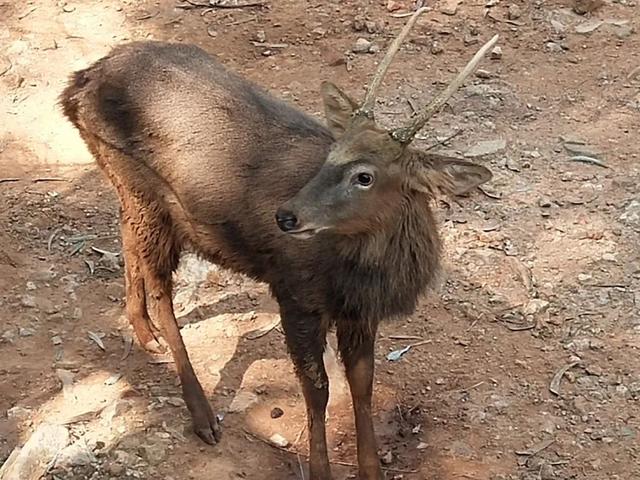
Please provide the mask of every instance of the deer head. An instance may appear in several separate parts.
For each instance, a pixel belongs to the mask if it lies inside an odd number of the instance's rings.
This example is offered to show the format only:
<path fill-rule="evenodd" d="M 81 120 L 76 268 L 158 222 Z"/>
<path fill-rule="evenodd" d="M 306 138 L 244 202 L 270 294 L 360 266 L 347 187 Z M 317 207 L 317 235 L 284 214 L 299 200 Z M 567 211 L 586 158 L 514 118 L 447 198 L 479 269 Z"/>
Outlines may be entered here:
<path fill-rule="evenodd" d="M 377 125 L 374 118 L 374 107 L 377 91 L 394 56 L 417 19 L 426 10 L 422 8 L 415 12 L 388 50 L 373 79 L 360 106 L 333 83 L 323 82 L 321 89 L 327 124 L 336 139 L 323 165 L 315 176 L 297 194 L 278 209 L 276 219 L 281 230 L 300 238 L 309 238 L 324 230 L 330 230 L 340 234 L 350 235 L 383 229 L 396 214 L 398 205 L 414 190 L 432 195 L 438 190 L 453 194 L 464 193 L 489 180 L 492 173 L 485 167 L 412 148 L 411 143 L 418 132 L 433 115 L 438 112 L 475 69 L 483 57 L 497 43 L 497 35 L 481 48 L 467 65 L 445 90 L 427 105 L 408 126 L 394 130 L 387 130 Z"/>

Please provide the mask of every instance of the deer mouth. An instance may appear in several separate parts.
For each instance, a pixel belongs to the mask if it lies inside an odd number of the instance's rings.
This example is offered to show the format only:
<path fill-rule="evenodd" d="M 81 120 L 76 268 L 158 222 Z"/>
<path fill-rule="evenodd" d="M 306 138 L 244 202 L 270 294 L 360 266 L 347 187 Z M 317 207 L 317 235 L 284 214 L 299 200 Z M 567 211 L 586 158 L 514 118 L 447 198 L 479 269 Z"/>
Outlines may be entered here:
<path fill-rule="evenodd" d="M 327 228 L 310 228 L 306 229 L 286 232 L 288 234 L 297 239 L 309 239 L 315 236 L 320 232 Z"/>

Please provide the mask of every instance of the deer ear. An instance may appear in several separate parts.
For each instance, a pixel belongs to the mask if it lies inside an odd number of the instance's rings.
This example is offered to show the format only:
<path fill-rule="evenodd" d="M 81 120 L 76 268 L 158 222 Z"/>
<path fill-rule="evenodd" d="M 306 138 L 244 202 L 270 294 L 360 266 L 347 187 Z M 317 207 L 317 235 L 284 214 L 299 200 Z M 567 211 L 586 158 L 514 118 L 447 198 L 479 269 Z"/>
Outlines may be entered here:
<path fill-rule="evenodd" d="M 453 195 L 461 195 L 468 192 L 491 179 L 493 174 L 486 167 L 462 160 L 431 153 L 416 152 L 411 165 L 409 175 L 415 189 L 432 193 L 438 190 Z"/>
<path fill-rule="evenodd" d="M 321 92 L 324 104 L 326 120 L 329 128 L 336 136 L 340 136 L 347 128 L 351 121 L 352 114 L 358 105 L 345 93 L 332 83 L 326 81 L 321 84 Z"/>

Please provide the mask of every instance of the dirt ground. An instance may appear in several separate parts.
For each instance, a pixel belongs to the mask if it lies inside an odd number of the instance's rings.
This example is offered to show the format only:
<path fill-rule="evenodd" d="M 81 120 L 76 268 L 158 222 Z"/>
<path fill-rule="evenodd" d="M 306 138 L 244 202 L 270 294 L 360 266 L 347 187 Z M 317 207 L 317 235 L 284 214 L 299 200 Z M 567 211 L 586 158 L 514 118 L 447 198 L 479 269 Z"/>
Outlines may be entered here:
<path fill-rule="evenodd" d="M 439 1 L 421 19 L 390 70 L 378 108 L 384 126 L 398 125 L 439 90 L 490 36 L 500 32 L 501 57 L 486 60 L 479 71 L 422 134 L 419 144 L 426 147 L 454 135 L 439 148 L 475 158 L 492 169 L 495 178 L 480 192 L 436 206 L 446 247 L 444 279 L 409 319 L 384 325 L 377 348 L 376 425 L 388 480 L 640 479 L 640 214 L 638 134 L 640 126 L 640 9 L 633 0 L 607 1 L 593 12 L 577 15 L 570 0 Z M 203 445 L 192 433 L 172 363 L 131 346 L 131 331 L 123 315 L 123 285 L 116 199 L 73 128 L 63 118 L 55 101 L 69 73 L 94 61 L 120 41 L 152 38 L 194 43 L 219 56 L 223 62 L 306 111 L 320 115 L 319 83 L 329 78 L 360 99 L 382 53 L 406 20 L 396 17 L 414 2 L 267 0 L 263 7 L 201 8 L 186 2 L 97 0 L 0 2 L 0 358 L 0 464 L 44 422 L 66 426 L 72 443 L 49 468 L 48 479 L 305 479 L 306 443 L 304 405 L 277 323 L 277 308 L 264 286 L 186 256 L 177 277 L 176 303 L 192 360 L 211 402 L 223 416 L 224 438 L 216 448 Z M 355 444 L 349 398 L 335 368 L 328 431 L 335 479 L 355 478 Z M 385 357 L 391 350 L 429 339 L 393 363 Z M 360 37 L 374 43 L 381 52 L 355 54 L 351 50 Z M 268 443 L 276 433 L 291 445 L 279 450 Z M 551 381 L 562 367 L 570 367 L 559 383 Z"/>

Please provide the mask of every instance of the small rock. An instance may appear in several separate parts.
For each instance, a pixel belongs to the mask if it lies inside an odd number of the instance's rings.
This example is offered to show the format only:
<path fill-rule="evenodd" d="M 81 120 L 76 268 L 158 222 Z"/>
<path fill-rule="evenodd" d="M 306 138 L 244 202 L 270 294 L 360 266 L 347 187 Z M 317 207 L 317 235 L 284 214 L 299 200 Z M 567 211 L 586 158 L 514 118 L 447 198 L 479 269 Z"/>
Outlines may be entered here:
<path fill-rule="evenodd" d="M 369 53 L 374 54 L 379 52 L 380 50 L 380 46 L 374 43 L 370 46 L 369 51 Z"/>
<path fill-rule="evenodd" d="M 81 439 L 70 445 L 60 452 L 56 459 L 56 467 L 66 468 L 91 465 L 97 461 L 96 457 L 87 445 L 85 441 Z"/>
<path fill-rule="evenodd" d="M 493 140 L 481 141 L 477 143 L 467 151 L 464 155 L 465 157 L 472 158 L 480 157 L 493 154 L 505 149 L 506 147 L 506 139 L 497 139 Z"/>
<path fill-rule="evenodd" d="M 34 335 L 35 335 L 35 330 L 31 328 L 25 327 L 20 327 L 18 331 L 20 337 L 30 337 Z"/>
<path fill-rule="evenodd" d="M 531 299 L 526 305 L 523 310 L 524 315 L 534 315 L 538 313 L 542 312 L 548 308 L 550 302 L 540 299 Z"/>
<path fill-rule="evenodd" d="M 616 259 L 616 254 L 612 253 L 603 253 L 601 259 L 602 257 L 602 260 L 610 262 L 616 262 L 617 258 Z"/>
<path fill-rule="evenodd" d="M 231 403 L 229 407 L 229 413 L 240 413 L 245 411 L 252 406 L 258 402 L 258 395 L 252 391 L 246 390 L 240 390 L 236 395 Z"/>
<path fill-rule="evenodd" d="M 266 41 L 266 34 L 264 30 L 258 30 L 255 34 L 253 38 L 256 42 L 263 43 L 267 42 Z"/>
<path fill-rule="evenodd" d="M 625 208 L 624 212 L 620 215 L 619 220 L 626 225 L 633 228 L 640 229 L 640 200 L 632 200 Z"/>
<path fill-rule="evenodd" d="M 352 48 L 353 53 L 367 53 L 369 52 L 372 45 L 372 42 L 364 38 L 361 37 L 356 40 L 356 42 Z"/>
<path fill-rule="evenodd" d="M 466 34 L 465 34 L 463 38 L 464 45 L 467 46 L 471 46 L 478 43 L 478 38 L 476 35 Z"/>
<path fill-rule="evenodd" d="M 281 417 L 284 415 L 284 411 L 280 408 L 278 407 L 276 407 L 271 410 L 271 414 L 270 415 L 272 419 L 276 419 Z"/>
<path fill-rule="evenodd" d="M 175 407 L 184 407 L 187 405 L 186 404 L 183 398 L 179 397 L 169 397 L 166 402 L 168 404 Z"/>
<path fill-rule="evenodd" d="M 23 307 L 28 308 L 36 308 L 36 303 L 35 298 L 31 295 L 23 295 L 20 299 L 20 303 Z"/>
<path fill-rule="evenodd" d="M 316 37 L 321 38 L 323 37 L 327 34 L 327 30 L 326 29 L 321 27 L 318 27 L 314 29 L 313 28 L 312 32 Z"/>
<path fill-rule="evenodd" d="M 428 448 L 429 446 L 428 444 L 424 442 L 420 442 L 417 446 L 416 448 L 419 450 L 424 450 Z"/>
<path fill-rule="evenodd" d="M 30 291 L 36 290 L 37 287 L 36 286 L 34 282 L 30 281 L 29 280 L 26 284 L 26 289 Z"/>
<path fill-rule="evenodd" d="M 436 55 L 442 54 L 444 51 L 444 49 L 440 43 L 436 41 L 434 41 L 431 46 L 431 54 Z"/>
<path fill-rule="evenodd" d="M 435 380 L 435 384 L 438 385 L 442 385 L 446 383 L 445 379 L 441 377 L 439 377 Z"/>
<path fill-rule="evenodd" d="M 600 27 L 604 22 L 600 20 L 593 18 L 579 24 L 575 28 L 575 32 L 579 34 L 586 34 L 591 33 Z"/>
<path fill-rule="evenodd" d="M 539 207 L 546 208 L 548 208 L 552 206 L 552 204 L 551 200 L 547 197 L 543 197 L 545 196 L 539 198 L 538 203 Z"/>
<path fill-rule="evenodd" d="M 364 17 L 360 15 L 356 15 L 358 16 L 355 16 L 352 24 L 353 29 L 358 32 L 365 30 L 366 26 L 366 21 Z"/>
<path fill-rule="evenodd" d="M 563 24 L 559 21 L 552 19 L 550 22 L 555 33 L 558 34 L 563 34 L 566 30 L 566 28 L 564 24 Z"/>
<path fill-rule="evenodd" d="M 445 0 L 443 4 L 443 5 L 440 6 L 439 11 L 444 14 L 452 16 L 456 14 L 457 13 L 458 5 L 460 4 L 461 0 Z"/>
<path fill-rule="evenodd" d="M 579 273 L 577 279 L 578 277 L 578 281 L 583 282 L 581 283 L 587 282 L 593 278 L 591 274 L 581 273 Z"/>
<path fill-rule="evenodd" d="M 634 29 L 633 26 L 629 25 L 617 25 L 619 26 L 614 26 L 614 34 L 615 34 L 617 38 L 622 39 L 628 38 L 630 36 L 634 33 Z"/>
<path fill-rule="evenodd" d="M 390 12 L 394 12 L 399 10 L 403 8 L 404 6 L 402 2 L 395 0 L 388 0 L 386 6 L 387 11 Z"/>
<path fill-rule="evenodd" d="M 277 433 L 272 435 L 269 439 L 270 442 L 274 445 L 283 448 L 289 447 L 290 443 L 287 439 L 280 434 Z"/>
<path fill-rule="evenodd" d="M 488 79 L 492 77 L 491 73 L 488 71 L 483 69 L 479 69 L 475 71 L 475 76 L 482 79 Z"/>
<path fill-rule="evenodd" d="M 12 330 L 8 330 L 4 332 L 1 334 L 0 339 L 7 343 L 8 343 L 12 344 L 15 340 L 15 334 Z"/>
<path fill-rule="evenodd" d="M 32 410 L 30 409 L 19 406 L 16 406 L 11 408 L 6 411 L 7 418 L 20 420 L 29 418 L 32 414 Z"/>
<path fill-rule="evenodd" d="M 142 445 L 138 450 L 139 454 L 151 465 L 158 465 L 162 463 L 166 458 L 168 453 L 166 442 L 158 441 L 153 443 L 149 444 Z"/>
<path fill-rule="evenodd" d="M 50 463 L 54 460 L 61 450 L 65 448 L 69 441 L 69 433 L 66 427 L 58 425 L 43 424 L 33 433 L 22 448 L 16 448 L 9 458 L 2 466 L 3 478 L 8 479 L 33 480 L 38 480 L 48 471 Z"/>
<path fill-rule="evenodd" d="M 502 59 L 503 53 L 501 46 L 497 46 L 492 49 L 490 54 L 490 58 L 494 60 L 498 60 Z"/>
<path fill-rule="evenodd" d="M 578 14 L 581 15 L 592 12 L 599 8 L 604 4 L 603 0 L 574 0 L 572 8 L 573 11 Z"/>
<path fill-rule="evenodd" d="M 51 341 L 54 346 L 62 345 L 62 340 L 60 336 L 56 335 L 51 338 Z"/>
<path fill-rule="evenodd" d="M 384 24 L 373 21 L 366 21 L 365 24 L 365 28 L 367 32 L 371 34 L 378 33 L 384 30 Z"/>
<path fill-rule="evenodd" d="M 550 52 L 553 53 L 559 53 L 563 51 L 563 49 L 561 45 L 555 42 L 551 41 L 545 43 L 545 49 Z"/>
<path fill-rule="evenodd" d="M 386 451 L 381 457 L 380 459 L 383 465 L 389 465 L 393 462 L 394 458 L 393 454 L 391 451 Z"/>
<path fill-rule="evenodd" d="M 508 7 L 507 16 L 508 20 L 515 20 L 521 17 L 522 13 L 520 7 L 517 5 L 513 4 Z"/>

